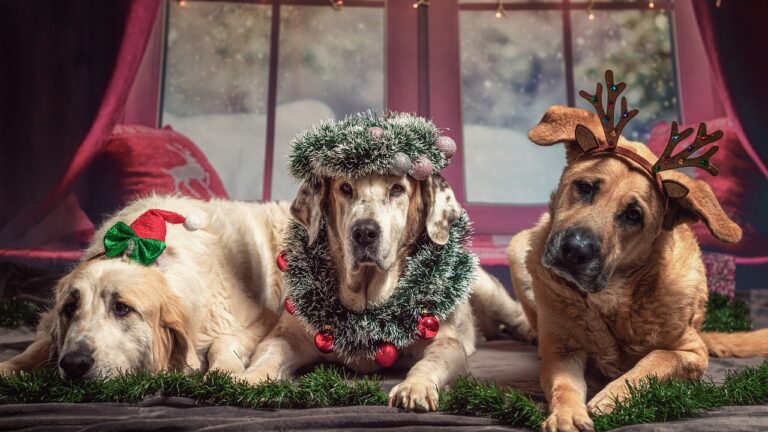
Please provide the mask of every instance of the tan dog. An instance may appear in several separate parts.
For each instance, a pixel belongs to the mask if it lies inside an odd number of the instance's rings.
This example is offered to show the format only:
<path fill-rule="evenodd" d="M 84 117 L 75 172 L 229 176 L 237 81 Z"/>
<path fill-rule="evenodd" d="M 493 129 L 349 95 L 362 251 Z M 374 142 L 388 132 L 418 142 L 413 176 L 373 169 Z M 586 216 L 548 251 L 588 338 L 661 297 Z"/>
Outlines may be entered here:
<path fill-rule="evenodd" d="M 338 276 L 340 301 L 349 310 L 359 312 L 386 302 L 394 292 L 405 259 L 419 236 L 426 232 L 435 243 L 444 244 L 448 241 L 449 226 L 461 215 L 461 210 L 448 184 L 438 175 L 421 182 L 407 176 L 387 176 L 375 174 L 355 179 L 325 179 L 313 185 L 304 184 L 291 208 L 293 214 L 308 230 L 311 243 L 316 239 L 322 218 L 327 221 L 329 244 L 335 269 Z M 438 390 L 467 369 L 467 356 L 474 352 L 476 339 L 473 312 L 483 328 L 493 328 L 492 322 L 502 322 L 523 337 L 531 339 L 531 330 L 519 305 L 508 294 L 499 282 L 482 270 L 478 268 L 470 301 L 460 305 L 440 326 L 440 331 L 433 340 L 420 340 L 401 352 L 399 366 L 411 367 L 404 382 L 391 389 L 389 404 L 420 411 L 436 410 Z M 283 314 L 275 328 L 258 348 L 251 364 L 242 377 L 254 383 L 270 378 L 289 378 L 298 368 L 325 361 L 342 362 L 357 371 L 370 372 L 380 369 L 373 360 L 342 358 L 335 353 L 323 354 L 314 347 L 311 334 L 293 315 Z"/>
<path fill-rule="evenodd" d="M 243 371 L 256 345 L 274 325 L 282 296 L 282 278 L 274 261 L 289 215 L 288 204 L 255 204 L 215 200 L 209 202 L 173 197 L 150 197 L 132 203 L 105 222 L 84 255 L 84 260 L 55 286 L 55 306 L 42 315 L 35 341 L 21 354 L 0 364 L 0 373 L 4 374 L 57 364 L 61 376 L 72 379 L 108 376 L 120 371 L 142 369 L 154 372 L 169 369 L 180 370 L 206 368 L 235 372 Z M 145 266 L 127 258 L 107 258 L 87 259 L 104 251 L 102 240 L 106 231 L 118 221 L 129 223 L 149 209 L 169 210 L 184 215 L 194 214 L 203 220 L 203 228 L 190 232 L 179 225 L 167 225 L 167 247 L 155 263 Z"/>
<path fill-rule="evenodd" d="M 568 164 L 549 203 L 549 212 L 543 215 L 536 227 L 522 232 L 512 239 L 508 251 L 513 284 L 529 319 L 537 329 L 542 366 L 540 379 L 552 412 L 541 428 L 547 431 L 592 430 L 590 413 L 611 411 L 615 400 L 627 397 L 626 381 L 634 383 L 652 374 L 660 378 L 699 378 L 707 368 L 709 353 L 728 356 L 768 355 L 768 330 L 734 334 L 700 333 L 707 301 L 707 282 L 698 244 L 688 224 L 698 221 L 704 222 L 715 237 L 726 242 L 738 242 L 741 237 L 741 229 L 727 217 L 707 184 L 678 172 L 665 171 L 663 179 L 674 179 L 691 190 L 686 197 L 670 201 L 666 212 L 661 197 L 648 175 L 631 162 L 612 156 L 577 159 L 583 151 L 576 142 L 575 129 L 578 124 L 587 126 L 595 136 L 603 136 L 598 116 L 581 109 L 553 106 L 529 133 L 529 138 L 538 145 L 565 143 Z M 603 375 L 613 380 L 587 403 L 584 371 L 589 359 Z M 645 145 L 620 138 L 619 146 L 631 149 L 652 163 L 657 159 Z"/>

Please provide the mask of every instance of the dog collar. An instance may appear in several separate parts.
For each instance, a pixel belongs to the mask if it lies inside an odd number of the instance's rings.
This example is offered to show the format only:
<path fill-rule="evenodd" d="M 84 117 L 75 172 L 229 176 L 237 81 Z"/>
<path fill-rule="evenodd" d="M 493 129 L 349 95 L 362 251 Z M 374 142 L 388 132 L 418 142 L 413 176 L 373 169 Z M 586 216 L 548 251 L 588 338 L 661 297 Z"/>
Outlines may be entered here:
<path fill-rule="evenodd" d="M 470 286 L 478 259 L 465 248 L 470 236 L 469 217 L 464 213 L 451 227 L 448 242 L 442 246 L 434 243 L 424 234 L 414 252 L 406 258 L 404 268 L 393 294 L 387 302 L 358 314 L 351 312 L 342 305 L 338 295 L 339 290 L 336 272 L 330 258 L 326 222 L 322 221 L 317 239 L 309 246 L 307 229 L 296 222 L 290 222 L 286 236 L 284 251 L 277 256 L 278 267 L 284 271 L 288 295 L 284 303 L 287 312 L 295 315 L 315 336 L 315 346 L 323 353 L 336 352 L 347 358 L 372 358 L 382 367 L 389 367 L 397 360 L 398 350 L 409 346 L 419 338 L 430 339 L 439 331 L 439 321 L 444 319 L 469 297 Z"/>

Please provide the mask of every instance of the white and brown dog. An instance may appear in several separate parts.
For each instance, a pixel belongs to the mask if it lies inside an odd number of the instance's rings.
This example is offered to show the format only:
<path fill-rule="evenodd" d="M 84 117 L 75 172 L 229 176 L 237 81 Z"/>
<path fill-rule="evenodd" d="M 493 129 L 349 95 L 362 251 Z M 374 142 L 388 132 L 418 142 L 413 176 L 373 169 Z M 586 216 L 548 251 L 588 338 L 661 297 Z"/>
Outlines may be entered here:
<path fill-rule="evenodd" d="M 340 303 L 350 311 L 358 313 L 385 303 L 392 296 L 404 266 L 405 259 L 417 240 L 425 231 L 433 242 L 444 245 L 448 240 L 450 226 L 462 213 L 450 187 L 441 176 L 434 175 L 421 182 L 407 176 L 371 174 L 354 178 L 325 178 L 314 184 L 305 183 L 291 206 L 292 215 L 308 230 L 310 243 L 317 237 L 322 220 L 326 221 L 331 259 L 338 279 Z M 526 340 L 532 338 L 531 330 L 519 304 L 511 298 L 500 283 L 478 267 L 469 301 L 462 302 L 442 323 L 435 339 L 420 340 L 403 350 L 396 366 L 411 367 L 404 382 L 394 387 L 390 393 L 389 404 L 418 411 L 436 410 L 438 390 L 467 369 L 467 356 L 474 352 L 476 340 L 475 319 L 483 329 L 492 329 L 494 323 L 502 323 Z M 241 376 L 252 383 L 288 377 L 301 367 L 326 361 L 341 362 L 357 371 L 366 372 L 377 371 L 379 367 L 373 360 L 343 357 L 335 353 L 324 354 L 317 350 L 307 329 L 293 314 L 283 314 L 275 327 L 258 348 L 249 367 Z"/>
<path fill-rule="evenodd" d="M 162 370 L 217 369 L 232 372 L 243 372 L 256 345 L 273 328 L 282 296 L 282 278 L 274 261 L 289 215 L 288 204 L 260 204 L 215 200 L 207 202 L 177 197 L 154 196 L 135 201 L 107 220 L 97 232 L 81 263 L 55 286 L 55 306 L 42 315 L 35 340 L 24 352 L 0 365 L 0 375 L 56 364 L 62 377 L 73 379 L 109 376 L 121 371 L 141 369 L 154 372 Z M 145 266 L 124 256 L 115 258 L 97 257 L 105 250 L 102 241 L 107 230 L 119 221 L 130 222 L 150 209 L 161 209 L 184 215 L 196 215 L 203 223 L 202 229 L 190 232 L 178 225 L 169 225 L 167 229 L 167 247 L 155 263 Z"/>

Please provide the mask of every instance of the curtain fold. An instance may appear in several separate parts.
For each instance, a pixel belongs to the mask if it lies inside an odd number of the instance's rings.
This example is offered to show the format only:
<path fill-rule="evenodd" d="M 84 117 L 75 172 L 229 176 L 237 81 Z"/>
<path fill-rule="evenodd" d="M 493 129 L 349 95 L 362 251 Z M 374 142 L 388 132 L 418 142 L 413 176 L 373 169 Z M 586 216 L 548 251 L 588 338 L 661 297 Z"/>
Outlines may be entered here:
<path fill-rule="evenodd" d="M 74 182 L 92 160 L 105 142 L 122 113 L 149 38 L 161 0 L 80 0 L 76 2 L 62 2 L 58 0 L 43 0 L 32 2 L 0 2 L 0 34 L 6 58 L 13 59 L 12 64 L 0 68 L 0 81 L 4 96 L 9 95 L 0 112 L 0 166 L 2 182 L 0 188 L 0 247 L 15 247 L 14 243 L 49 214 L 68 196 Z"/>
<path fill-rule="evenodd" d="M 766 122 L 768 115 L 768 40 L 768 33 L 764 29 L 765 19 L 768 15 L 768 2 L 758 1 L 723 0 L 719 8 L 714 0 L 693 0 L 694 11 L 707 54 L 717 90 L 728 116 L 733 124 L 746 151 L 764 176 L 768 179 L 768 126 Z"/>

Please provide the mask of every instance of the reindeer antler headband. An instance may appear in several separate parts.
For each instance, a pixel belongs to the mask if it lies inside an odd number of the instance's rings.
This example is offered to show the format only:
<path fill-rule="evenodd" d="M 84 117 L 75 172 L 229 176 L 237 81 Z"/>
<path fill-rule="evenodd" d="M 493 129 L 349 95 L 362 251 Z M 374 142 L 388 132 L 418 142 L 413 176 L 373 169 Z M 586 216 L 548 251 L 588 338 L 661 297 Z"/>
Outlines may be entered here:
<path fill-rule="evenodd" d="M 678 133 L 678 123 L 672 122 L 669 140 L 665 149 L 657 161 L 653 164 L 637 153 L 627 148 L 617 146 L 623 127 L 639 112 L 636 108 L 628 111 L 626 98 L 621 96 L 621 110 L 619 123 L 615 125 L 615 111 L 617 99 L 626 88 L 625 82 L 614 83 L 612 70 L 606 70 L 605 77 L 607 96 L 607 110 L 604 109 L 602 98 L 603 87 L 601 83 L 597 83 L 596 92 L 592 95 L 582 90 L 579 94 L 593 105 L 599 117 L 606 139 L 606 145 L 601 145 L 591 131 L 585 125 L 577 125 L 575 133 L 576 140 L 584 152 L 580 158 L 596 155 L 618 155 L 631 160 L 645 170 L 654 181 L 665 200 L 669 198 L 683 198 L 689 193 L 688 188 L 680 183 L 670 179 L 662 179 L 659 174 L 663 171 L 685 167 L 695 167 L 703 169 L 713 175 L 719 174 L 717 168 L 709 162 L 711 157 L 719 150 L 719 146 L 713 146 L 699 156 L 694 157 L 693 154 L 703 147 L 722 138 L 724 134 L 719 130 L 707 135 L 705 123 L 700 123 L 695 140 L 684 149 L 672 155 L 676 146 L 693 133 L 693 127 Z"/>

